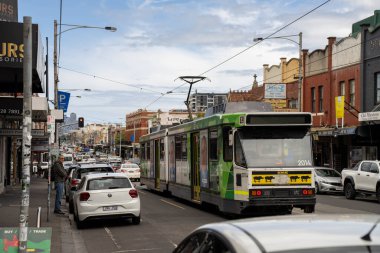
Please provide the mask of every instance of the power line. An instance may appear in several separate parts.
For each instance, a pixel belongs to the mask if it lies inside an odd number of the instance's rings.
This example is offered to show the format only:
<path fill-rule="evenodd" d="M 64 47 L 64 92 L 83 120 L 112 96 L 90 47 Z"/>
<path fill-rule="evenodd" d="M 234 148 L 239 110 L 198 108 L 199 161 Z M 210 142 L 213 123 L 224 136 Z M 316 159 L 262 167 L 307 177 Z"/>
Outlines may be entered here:
<path fill-rule="evenodd" d="M 59 66 L 60 69 L 63 69 L 72 72 L 88 76 L 115 83 L 131 87 L 138 89 L 141 91 L 145 90 L 146 91 L 154 93 L 165 94 L 163 93 L 155 90 L 144 88 L 142 88 L 142 87 L 138 85 L 130 84 L 118 81 L 103 77 L 92 74 L 87 73 L 71 69 L 65 67 Z"/>
<path fill-rule="evenodd" d="M 306 13 L 287 24 L 274 32 L 267 36 L 262 40 L 246 48 L 216 65 L 207 70 L 200 74 L 198 75 L 201 76 L 215 69 L 229 61 L 233 59 L 247 51 L 263 41 L 263 40 L 267 39 L 283 30 L 301 19 L 320 8 L 321 7 L 331 1 L 332 0 L 327 0 L 321 4 Z M 152 102 L 147 106 L 144 108 L 146 108 L 156 102 L 160 99 L 167 94 L 162 94 L 162 96 L 161 96 Z M 169 91 L 171 91 L 171 92 L 185 85 L 187 83 L 185 83 L 181 85 Z"/>

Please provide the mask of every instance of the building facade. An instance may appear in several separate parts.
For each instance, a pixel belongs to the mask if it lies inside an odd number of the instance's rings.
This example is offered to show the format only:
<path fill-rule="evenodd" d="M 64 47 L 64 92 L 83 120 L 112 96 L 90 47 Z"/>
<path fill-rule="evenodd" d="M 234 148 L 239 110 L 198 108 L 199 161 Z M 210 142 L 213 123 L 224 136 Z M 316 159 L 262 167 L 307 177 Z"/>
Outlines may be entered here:
<path fill-rule="evenodd" d="M 204 112 L 208 109 L 207 108 L 215 106 L 226 103 L 227 101 L 227 94 L 223 93 L 199 93 L 196 91 L 195 93 L 191 94 L 189 99 L 190 103 L 190 107 L 192 111 L 196 113 L 200 112 Z"/>

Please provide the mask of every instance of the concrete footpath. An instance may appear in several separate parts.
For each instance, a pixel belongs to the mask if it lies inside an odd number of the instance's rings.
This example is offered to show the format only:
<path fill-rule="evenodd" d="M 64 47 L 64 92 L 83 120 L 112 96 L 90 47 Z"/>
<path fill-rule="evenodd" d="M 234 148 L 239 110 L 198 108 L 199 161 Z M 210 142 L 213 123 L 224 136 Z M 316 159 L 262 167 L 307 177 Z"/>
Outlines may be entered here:
<path fill-rule="evenodd" d="M 51 252 L 57 253 L 76 252 L 86 252 L 84 244 L 81 240 L 81 236 L 79 230 L 73 230 L 69 217 L 68 211 L 65 204 L 65 200 L 62 198 L 62 210 L 65 211 L 65 215 L 54 214 L 55 191 L 51 190 L 50 218 L 47 222 L 47 210 L 48 188 L 47 180 L 45 179 L 38 178 L 31 176 L 30 197 L 29 216 L 28 223 L 29 227 L 36 227 L 37 221 L 37 211 L 38 207 L 42 207 L 41 218 L 41 227 L 52 227 Z M 19 227 L 19 220 L 21 197 L 21 189 L 20 184 L 16 186 L 7 186 L 5 193 L 0 194 L 0 227 Z"/>

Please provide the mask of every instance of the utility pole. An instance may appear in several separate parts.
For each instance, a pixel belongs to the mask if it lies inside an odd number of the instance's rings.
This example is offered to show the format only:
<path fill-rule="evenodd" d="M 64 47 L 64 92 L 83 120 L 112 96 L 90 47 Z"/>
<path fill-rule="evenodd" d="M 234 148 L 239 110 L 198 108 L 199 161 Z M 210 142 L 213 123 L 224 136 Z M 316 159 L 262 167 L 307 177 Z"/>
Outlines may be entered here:
<path fill-rule="evenodd" d="M 57 53 L 57 36 L 58 38 L 57 31 L 57 22 L 58 21 L 54 20 L 54 49 L 53 56 L 54 74 L 54 105 L 55 109 L 58 109 L 58 81 L 59 83 L 58 76 L 58 72 Z"/>
<path fill-rule="evenodd" d="M 302 32 L 300 32 L 299 35 L 299 64 L 298 85 L 298 111 L 301 112 L 302 112 L 302 102 L 301 104 L 302 96 L 302 70 L 301 72 L 302 66 L 302 62 L 303 58 L 302 53 Z"/>
<path fill-rule="evenodd" d="M 122 134 L 122 123 L 121 121 L 120 127 L 119 131 L 120 129 L 120 139 L 119 144 L 120 142 L 119 147 L 119 156 L 122 157 L 121 152 L 121 147 L 122 149 L 121 145 L 122 141 L 121 142 Z"/>
<path fill-rule="evenodd" d="M 136 157 L 135 156 L 135 150 L 136 136 L 136 135 L 135 120 L 135 118 L 133 122 L 134 126 L 134 133 L 133 138 L 132 149 L 133 153 L 132 154 L 132 158 Z"/>
<path fill-rule="evenodd" d="M 32 123 L 32 18 L 24 15 L 23 20 L 23 39 L 24 49 L 23 72 L 23 92 L 24 96 L 23 101 L 23 129 L 22 166 L 21 199 L 19 234 L 19 252 L 23 253 L 27 252 L 28 222 L 29 214 L 30 188 L 30 176 L 31 154 L 31 141 L 32 137 L 31 133 Z"/>

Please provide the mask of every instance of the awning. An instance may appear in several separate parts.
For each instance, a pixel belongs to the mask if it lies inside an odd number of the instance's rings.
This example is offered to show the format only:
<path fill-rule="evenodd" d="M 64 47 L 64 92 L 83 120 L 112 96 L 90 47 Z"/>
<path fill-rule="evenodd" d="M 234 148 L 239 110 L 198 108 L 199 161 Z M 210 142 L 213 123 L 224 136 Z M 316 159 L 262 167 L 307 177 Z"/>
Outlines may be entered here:
<path fill-rule="evenodd" d="M 315 134 L 317 134 L 319 136 L 333 136 L 335 137 L 345 135 L 355 135 L 357 134 L 356 129 L 357 131 L 357 127 L 347 127 L 345 128 L 328 128 L 324 129 L 318 128 L 312 129 L 312 133 Z"/>

